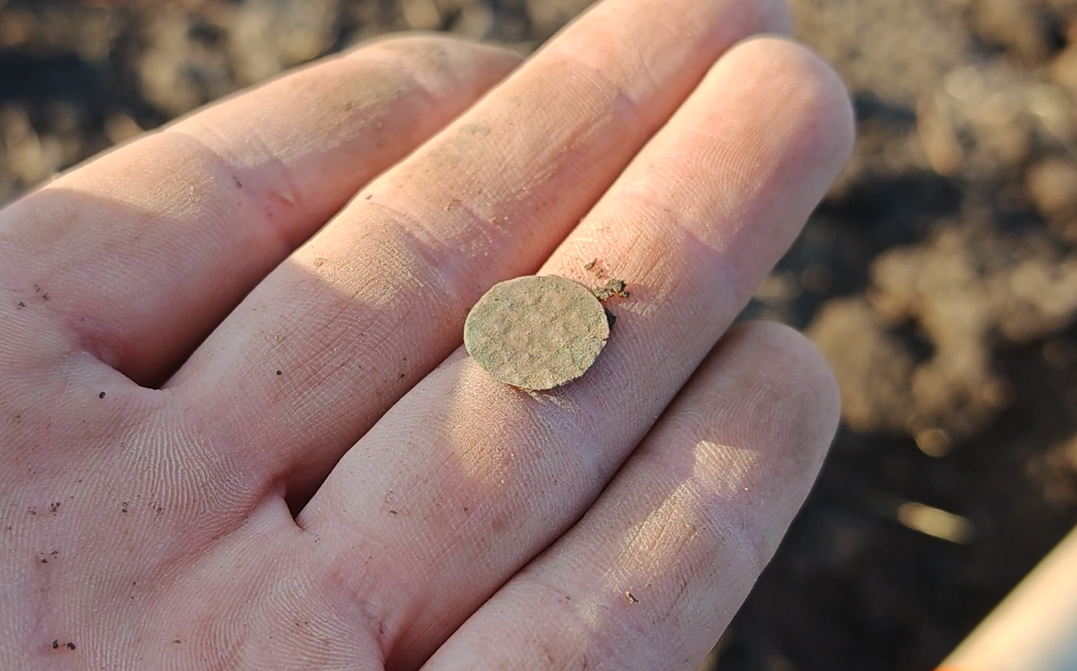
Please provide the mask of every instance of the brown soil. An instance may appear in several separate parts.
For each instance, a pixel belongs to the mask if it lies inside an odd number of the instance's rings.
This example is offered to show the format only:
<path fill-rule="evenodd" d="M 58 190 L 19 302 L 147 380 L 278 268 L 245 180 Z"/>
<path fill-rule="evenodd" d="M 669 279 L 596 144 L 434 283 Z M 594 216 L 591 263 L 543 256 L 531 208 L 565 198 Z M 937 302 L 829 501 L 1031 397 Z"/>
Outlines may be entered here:
<path fill-rule="evenodd" d="M 1077 98 L 1077 0 L 793 0 L 800 36 L 836 65 L 852 90 L 861 125 L 857 149 L 850 166 L 745 315 L 777 318 L 807 330 L 829 357 L 843 386 L 846 420 L 818 486 L 781 550 L 720 647 L 713 664 L 724 671 L 927 669 L 936 664 L 1077 520 L 1077 234 L 1077 167 L 1072 106 Z M 0 0 L 0 202 L 5 202 L 59 170 L 212 99 L 312 58 L 388 30 L 443 29 L 533 48 L 589 3 L 584 0 L 182 0 L 167 3 Z M 912 529 L 907 504 L 926 504 L 958 516 L 967 532 L 940 539 Z"/>

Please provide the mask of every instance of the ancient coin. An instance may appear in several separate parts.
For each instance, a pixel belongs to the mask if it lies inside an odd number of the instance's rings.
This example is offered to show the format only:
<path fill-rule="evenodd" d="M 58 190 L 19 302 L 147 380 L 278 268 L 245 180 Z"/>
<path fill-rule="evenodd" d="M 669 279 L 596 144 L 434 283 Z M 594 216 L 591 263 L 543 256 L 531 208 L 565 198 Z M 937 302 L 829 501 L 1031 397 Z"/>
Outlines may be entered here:
<path fill-rule="evenodd" d="M 556 276 L 528 276 L 505 281 L 494 286 L 473 307 L 466 320 L 464 330 L 465 347 L 474 360 L 493 377 L 501 382 L 527 390 L 547 390 L 563 385 L 582 376 L 592 365 L 606 343 L 610 327 L 605 308 L 588 288 L 571 280 Z"/>

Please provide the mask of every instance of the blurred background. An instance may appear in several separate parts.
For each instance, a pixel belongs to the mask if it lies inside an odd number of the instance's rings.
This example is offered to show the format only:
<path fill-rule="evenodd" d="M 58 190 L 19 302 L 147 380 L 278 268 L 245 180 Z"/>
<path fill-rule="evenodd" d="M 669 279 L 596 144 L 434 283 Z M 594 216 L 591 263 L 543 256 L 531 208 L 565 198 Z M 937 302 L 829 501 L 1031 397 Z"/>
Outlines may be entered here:
<path fill-rule="evenodd" d="M 780 320 L 807 331 L 829 358 L 843 387 L 844 423 L 819 484 L 774 561 L 708 663 L 720 671 L 909 670 L 933 668 L 1077 521 L 1077 171 L 1074 102 L 1077 97 L 1077 0 L 792 0 L 799 36 L 834 64 L 851 89 L 861 126 L 856 152 L 847 170 L 745 314 Z M 203 104 L 306 61 L 385 32 L 412 29 L 449 31 L 533 50 L 590 3 L 585 0 L 177 0 L 173 2 L 0 0 L 0 205 L 83 159 Z"/>

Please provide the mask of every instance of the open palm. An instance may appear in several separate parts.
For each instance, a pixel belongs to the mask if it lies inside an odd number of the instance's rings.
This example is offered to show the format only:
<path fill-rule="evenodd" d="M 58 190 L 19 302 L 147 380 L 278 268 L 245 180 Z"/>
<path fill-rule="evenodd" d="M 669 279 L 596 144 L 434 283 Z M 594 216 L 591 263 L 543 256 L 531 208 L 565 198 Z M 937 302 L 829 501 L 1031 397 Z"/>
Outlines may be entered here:
<path fill-rule="evenodd" d="M 426 35 L 390 39 L 321 63 L 189 117 L 71 172 L 2 211 L 0 221 L 0 669 L 689 669 L 698 664 L 746 595 L 809 489 L 836 424 L 836 390 L 828 369 L 804 338 L 776 324 L 728 327 L 833 180 L 850 150 L 852 118 L 844 90 L 825 64 L 789 40 L 752 34 L 787 30 L 785 7 L 773 0 L 606 0 L 521 66 L 513 53 Z M 494 381 L 459 346 L 466 311 L 496 281 L 536 272 L 586 281 L 592 258 L 629 283 L 631 296 L 610 307 L 619 317 L 606 349 L 585 377 L 550 392 L 527 393 Z"/>

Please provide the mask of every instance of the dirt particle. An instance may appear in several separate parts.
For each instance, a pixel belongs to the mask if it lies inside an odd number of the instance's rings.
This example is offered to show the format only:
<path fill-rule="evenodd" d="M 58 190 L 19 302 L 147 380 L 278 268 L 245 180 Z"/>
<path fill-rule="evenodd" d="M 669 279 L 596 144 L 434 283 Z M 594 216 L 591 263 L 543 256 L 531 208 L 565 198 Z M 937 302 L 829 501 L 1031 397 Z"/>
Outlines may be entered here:
<path fill-rule="evenodd" d="M 53 640 L 52 644 L 51 644 L 53 649 L 58 649 L 59 647 L 59 641 L 57 640 Z"/>
<path fill-rule="evenodd" d="M 282 370 L 278 370 L 280 369 L 276 370 L 275 375 L 280 376 L 282 375 Z"/>
<path fill-rule="evenodd" d="M 49 563 L 48 562 L 48 559 L 45 557 L 41 557 L 40 559 L 40 563 L 45 564 Z"/>
<path fill-rule="evenodd" d="M 630 591 L 626 590 L 624 593 L 625 598 L 632 604 L 638 604 L 639 602 L 638 598 L 633 595 Z"/>
<path fill-rule="evenodd" d="M 52 513 L 56 513 L 62 502 L 55 502 L 49 505 L 49 512 Z"/>
<path fill-rule="evenodd" d="M 597 280 L 605 280 L 608 276 L 602 260 L 598 258 L 594 258 L 591 262 L 586 263 L 584 266 L 584 270 L 592 273 Z"/>
<path fill-rule="evenodd" d="M 488 125 L 479 123 L 472 123 L 466 125 L 461 128 L 462 131 L 473 135 L 485 136 L 490 134 L 492 128 Z"/>
<path fill-rule="evenodd" d="M 106 393 L 105 391 L 101 391 L 98 395 L 99 400 L 100 399 L 104 399 L 106 397 Z"/>
<path fill-rule="evenodd" d="M 26 307 L 25 303 L 22 301 L 18 301 L 17 305 L 18 309 L 21 309 Z"/>
<path fill-rule="evenodd" d="M 241 181 L 238 177 L 233 177 L 233 180 L 235 185 L 238 189 L 242 189 L 243 185 Z"/>
<path fill-rule="evenodd" d="M 624 280 L 620 279 L 609 279 L 602 285 L 594 288 L 593 292 L 596 298 L 600 301 L 605 301 L 614 297 L 629 298 L 630 292 L 626 290 L 626 284 Z"/>
<path fill-rule="evenodd" d="M 77 648 L 76 647 L 75 643 L 71 642 L 66 642 L 66 647 L 70 650 L 74 650 Z"/>
<path fill-rule="evenodd" d="M 127 513 L 128 511 L 128 502 L 125 501 L 121 503 L 121 512 L 123 513 Z"/>

